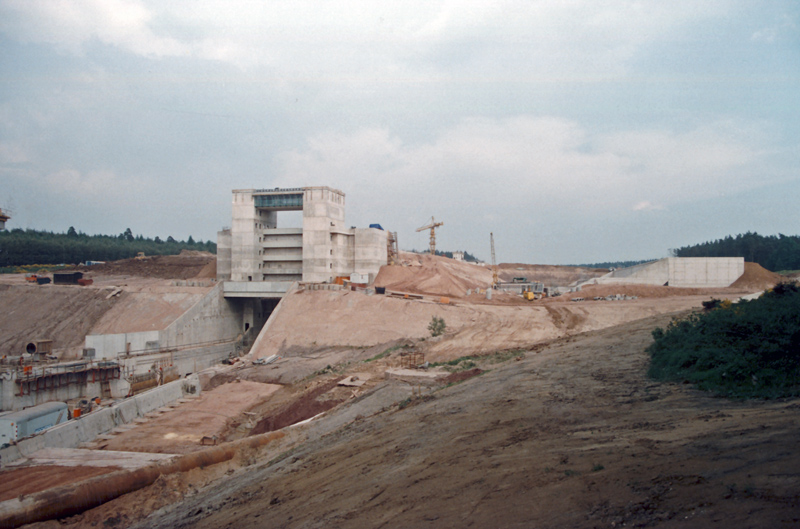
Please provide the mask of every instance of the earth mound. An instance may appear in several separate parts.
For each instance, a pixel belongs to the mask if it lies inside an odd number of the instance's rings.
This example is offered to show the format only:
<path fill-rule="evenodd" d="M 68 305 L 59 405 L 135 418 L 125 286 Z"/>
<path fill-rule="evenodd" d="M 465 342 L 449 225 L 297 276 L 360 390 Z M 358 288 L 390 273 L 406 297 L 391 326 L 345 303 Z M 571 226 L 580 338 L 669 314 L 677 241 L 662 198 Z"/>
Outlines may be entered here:
<path fill-rule="evenodd" d="M 768 271 L 760 265 L 756 263 L 745 262 L 745 270 L 742 276 L 730 286 L 736 288 L 759 290 L 763 290 L 771 288 L 780 282 L 785 279 L 781 275 Z"/>
<path fill-rule="evenodd" d="M 400 258 L 403 265 L 383 266 L 375 280 L 374 285 L 378 287 L 384 287 L 390 290 L 440 296 L 461 297 L 466 295 L 467 290 L 490 287 L 492 280 L 492 274 L 489 268 L 440 256 L 435 256 L 405 252 L 400 252 Z"/>
<path fill-rule="evenodd" d="M 191 251 L 183 250 L 180 255 L 168 255 L 148 256 L 144 258 L 136 258 L 113 261 L 91 266 L 79 266 L 74 269 L 85 272 L 91 272 L 99 275 L 130 276 L 153 278 L 186 280 L 201 277 L 206 279 L 216 275 L 216 256 L 207 252 Z M 210 275 L 212 265 L 214 274 Z"/>

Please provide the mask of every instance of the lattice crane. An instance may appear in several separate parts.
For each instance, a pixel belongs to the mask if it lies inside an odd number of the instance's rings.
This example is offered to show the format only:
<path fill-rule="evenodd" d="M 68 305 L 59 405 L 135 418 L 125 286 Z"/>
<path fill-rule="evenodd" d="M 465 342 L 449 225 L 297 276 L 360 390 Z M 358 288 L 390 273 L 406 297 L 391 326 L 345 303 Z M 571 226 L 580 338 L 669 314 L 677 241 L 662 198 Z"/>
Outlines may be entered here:
<path fill-rule="evenodd" d="M 419 232 L 430 229 L 430 254 L 435 256 L 435 228 L 438 227 L 443 226 L 443 222 L 436 222 L 432 216 L 430 222 L 426 225 L 417 229 L 416 231 Z"/>
<path fill-rule="evenodd" d="M 499 282 L 496 261 L 494 240 L 493 236 L 493 232 L 490 232 L 491 251 L 492 267 L 493 277 L 492 284 L 492 288 L 496 288 Z"/>

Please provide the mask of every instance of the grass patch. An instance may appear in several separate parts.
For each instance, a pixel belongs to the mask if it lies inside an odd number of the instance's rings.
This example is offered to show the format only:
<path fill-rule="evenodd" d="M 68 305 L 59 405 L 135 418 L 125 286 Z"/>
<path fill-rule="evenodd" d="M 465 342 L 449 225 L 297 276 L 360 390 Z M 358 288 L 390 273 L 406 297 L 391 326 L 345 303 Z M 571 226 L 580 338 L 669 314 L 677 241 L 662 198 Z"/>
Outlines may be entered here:
<path fill-rule="evenodd" d="M 328 365 L 322 369 L 316 371 L 307 376 L 304 380 L 307 381 L 321 375 L 332 374 L 339 374 L 343 373 L 350 364 L 350 362 L 343 362 L 345 363 L 337 364 L 334 366 Z"/>
<path fill-rule="evenodd" d="M 502 351 L 486 355 L 470 355 L 461 357 L 448 361 L 431 363 L 429 367 L 442 367 L 451 372 L 457 372 L 472 369 L 481 365 L 490 365 L 505 362 L 511 359 L 524 355 L 524 352 L 519 350 L 513 350 L 511 351 Z"/>
<path fill-rule="evenodd" d="M 428 394 L 423 396 L 412 396 L 407 398 L 403 400 L 398 403 L 398 409 L 401 410 L 409 406 L 432 400 L 436 398 L 433 394 Z"/>
<path fill-rule="evenodd" d="M 39 265 L 33 264 L 35 265 L 8 266 L 0 267 L 0 274 L 14 274 L 33 273 L 37 273 L 42 270 L 46 270 L 48 272 L 58 271 L 69 267 L 70 265 L 63 264 L 55 265 Z"/>
<path fill-rule="evenodd" d="M 757 299 L 733 304 L 708 302 L 706 312 L 692 314 L 687 319 L 673 321 L 666 329 L 657 328 L 652 333 L 655 341 L 648 349 L 651 359 L 648 375 L 657 380 L 688 382 L 699 388 L 732 398 L 759 398 L 770 399 L 800 395 L 800 288 L 794 283 L 782 283 Z"/>
<path fill-rule="evenodd" d="M 401 348 L 406 348 L 411 347 L 408 345 L 398 345 L 391 347 L 380 353 L 362 362 L 367 363 L 384 358 Z"/>

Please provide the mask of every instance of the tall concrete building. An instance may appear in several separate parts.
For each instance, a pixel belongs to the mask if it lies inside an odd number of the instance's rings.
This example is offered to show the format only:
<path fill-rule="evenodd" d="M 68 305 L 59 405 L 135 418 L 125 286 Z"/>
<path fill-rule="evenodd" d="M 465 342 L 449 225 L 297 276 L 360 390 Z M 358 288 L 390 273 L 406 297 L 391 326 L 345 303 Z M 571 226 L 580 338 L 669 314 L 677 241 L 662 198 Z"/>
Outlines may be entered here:
<path fill-rule="evenodd" d="M 226 297 L 280 297 L 293 282 L 332 282 L 338 277 L 357 277 L 357 282 L 371 282 L 382 265 L 387 264 L 387 233 L 381 229 L 347 227 L 345 223 L 345 196 L 343 192 L 327 187 L 305 187 L 301 188 L 233 190 L 231 227 L 218 233 L 217 271 L 219 280 L 226 281 Z M 302 211 L 302 227 L 279 227 L 279 212 Z"/>

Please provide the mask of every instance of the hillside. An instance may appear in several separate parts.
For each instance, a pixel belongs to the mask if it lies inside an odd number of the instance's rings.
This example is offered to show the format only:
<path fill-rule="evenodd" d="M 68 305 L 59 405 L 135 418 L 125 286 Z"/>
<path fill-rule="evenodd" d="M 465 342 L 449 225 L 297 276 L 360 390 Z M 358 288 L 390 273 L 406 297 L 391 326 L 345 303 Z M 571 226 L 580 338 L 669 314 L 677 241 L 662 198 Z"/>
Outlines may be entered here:
<path fill-rule="evenodd" d="M 294 430 L 294 449 L 283 443 L 243 456 L 237 465 L 168 477 L 156 484 L 66 521 L 66 525 L 209 528 L 224 527 L 617 527 L 794 527 L 800 503 L 794 481 L 800 470 L 797 405 L 791 402 L 745 403 L 715 399 L 681 385 L 655 383 L 645 378 L 646 354 L 652 328 L 670 322 L 669 314 L 551 343 L 494 365 L 488 373 L 431 393 L 405 406 L 379 404 L 380 389 L 359 397 L 321 419 Z M 145 519 L 142 507 L 161 510 Z"/>

